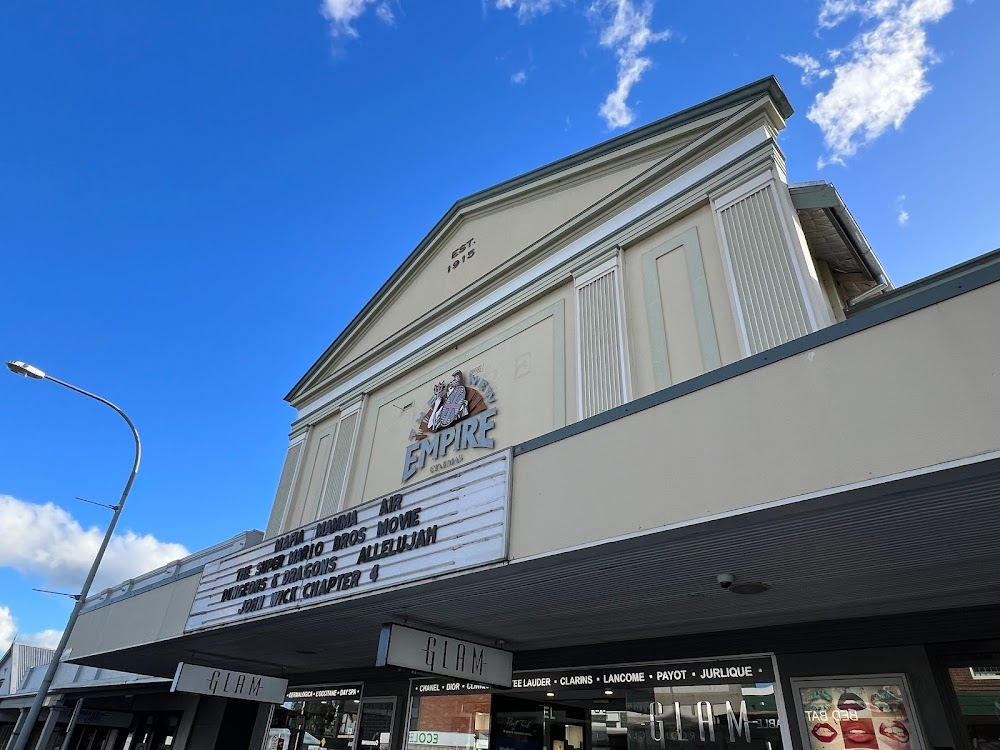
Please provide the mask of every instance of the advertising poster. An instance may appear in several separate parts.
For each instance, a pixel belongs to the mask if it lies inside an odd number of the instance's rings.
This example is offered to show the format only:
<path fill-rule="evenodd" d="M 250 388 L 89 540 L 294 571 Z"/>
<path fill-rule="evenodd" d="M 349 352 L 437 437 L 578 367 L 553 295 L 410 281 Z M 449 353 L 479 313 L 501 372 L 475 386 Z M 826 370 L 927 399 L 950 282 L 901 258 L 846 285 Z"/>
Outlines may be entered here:
<path fill-rule="evenodd" d="M 797 686 L 797 697 L 802 719 L 811 750 L 921 750 L 922 745 L 919 740 L 907 693 L 902 682 L 858 680 L 856 684 Z"/>

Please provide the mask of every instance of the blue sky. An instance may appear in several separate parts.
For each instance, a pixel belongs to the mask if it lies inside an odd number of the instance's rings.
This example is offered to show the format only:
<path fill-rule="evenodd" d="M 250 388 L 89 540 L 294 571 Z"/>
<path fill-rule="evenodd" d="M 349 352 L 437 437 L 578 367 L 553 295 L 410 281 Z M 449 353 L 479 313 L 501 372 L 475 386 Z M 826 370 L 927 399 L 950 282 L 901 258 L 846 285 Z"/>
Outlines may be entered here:
<path fill-rule="evenodd" d="M 784 0 L 766 5 L 625 0 L 493 0 L 445 3 L 345 0 L 249 3 L 11 3 L 4 8 L 0 31 L 0 254 L 7 298 L 0 324 L 0 356 L 24 360 L 115 401 L 134 418 L 144 438 L 144 462 L 99 585 L 107 585 L 266 522 L 293 412 L 281 398 L 456 199 L 769 74 L 777 74 L 796 112 L 781 140 L 791 181 L 826 179 L 835 183 L 896 283 L 904 283 L 1000 246 L 1000 221 L 989 182 L 1000 169 L 997 148 L 1000 3 L 990 0 Z M 120 492 L 132 460 L 129 431 L 112 411 L 52 384 L 0 374 L 0 647 L 17 631 L 31 639 L 49 641 L 68 615 L 70 600 L 31 591 L 32 587 L 76 590 L 108 515 L 73 496 L 112 502 Z"/>

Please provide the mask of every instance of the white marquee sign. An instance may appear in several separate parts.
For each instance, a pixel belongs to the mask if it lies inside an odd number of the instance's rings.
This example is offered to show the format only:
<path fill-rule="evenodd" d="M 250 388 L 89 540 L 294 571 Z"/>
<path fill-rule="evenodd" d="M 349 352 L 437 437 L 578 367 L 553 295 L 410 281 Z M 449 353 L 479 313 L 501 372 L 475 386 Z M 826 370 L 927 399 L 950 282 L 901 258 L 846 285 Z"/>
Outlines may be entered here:
<path fill-rule="evenodd" d="M 206 566 L 184 631 L 190 631 L 318 605 L 500 561 L 506 559 L 511 454 L 507 450 L 395 493 L 294 530 Z"/>

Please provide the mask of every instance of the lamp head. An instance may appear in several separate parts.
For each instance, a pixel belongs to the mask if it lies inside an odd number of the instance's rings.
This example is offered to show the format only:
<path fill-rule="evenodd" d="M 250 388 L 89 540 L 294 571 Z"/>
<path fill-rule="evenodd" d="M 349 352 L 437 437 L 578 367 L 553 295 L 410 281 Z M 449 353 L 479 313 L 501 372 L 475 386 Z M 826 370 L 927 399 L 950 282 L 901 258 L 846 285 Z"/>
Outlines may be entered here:
<path fill-rule="evenodd" d="M 35 379 L 43 379 L 46 377 L 43 371 L 22 361 L 8 361 L 7 366 L 10 371 L 17 374 Z"/>

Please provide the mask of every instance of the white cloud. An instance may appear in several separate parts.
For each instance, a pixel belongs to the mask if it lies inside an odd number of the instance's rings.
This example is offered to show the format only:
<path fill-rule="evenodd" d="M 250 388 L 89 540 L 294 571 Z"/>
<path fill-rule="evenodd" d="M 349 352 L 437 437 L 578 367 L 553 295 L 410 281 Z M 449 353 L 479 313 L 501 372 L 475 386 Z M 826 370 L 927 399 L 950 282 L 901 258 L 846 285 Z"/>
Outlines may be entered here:
<path fill-rule="evenodd" d="M 592 0 L 588 14 L 600 28 L 599 44 L 603 47 L 613 50 L 618 60 L 616 86 L 606 97 L 600 108 L 600 114 L 610 128 L 623 128 L 631 125 L 635 118 L 633 110 L 629 107 L 628 100 L 633 88 L 652 65 L 652 60 L 644 53 L 649 45 L 670 38 L 671 32 L 667 30 L 657 32 L 652 30 L 653 0 L 638 2 L 631 0 Z M 564 5 L 564 0 L 495 0 L 496 9 L 513 10 L 522 22 L 535 16 L 544 14 Z"/>
<path fill-rule="evenodd" d="M 496 8 L 502 10 L 515 10 L 518 19 L 523 22 L 534 16 L 546 14 L 555 8 L 562 5 L 561 0 L 496 0 Z"/>
<path fill-rule="evenodd" d="M 27 644 L 51 649 L 55 649 L 62 635 L 63 630 L 46 629 L 37 633 L 29 634 L 18 636 L 18 641 Z"/>
<path fill-rule="evenodd" d="M 522 84 L 526 81 L 527 77 L 527 72 L 524 70 L 519 70 L 512 75 L 510 79 L 512 83 L 517 84 Z"/>
<path fill-rule="evenodd" d="M 354 24 L 371 6 L 375 6 L 376 14 L 379 19 L 389 25 L 394 25 L 396 18 L 391 8 L 386 2 L 379 0 L 323 0 L 321 6 L 321 13 L 330 23 L 332 35 L 336 37 L 340 36 L 357 37 L 358 33 Z"/>
<path fill-rule="evenodd" d="M 17 631 L 16 622 L 8 607 L 0 606 L 0 653 L 4 653 L 9 647 Z"/>
<path fill-rule="evenodd" d="M 833 69 L 834 80 L 828 92 L 818 94 L 806 116 L 822 130 L 827 154 L 819 160 L 819 168 L 832 162 L 841 164 L 861 147 L 877 139 L 891 127 L 899 129 L 916 104 L 932 89 L 926 79 L 927 69 L 937 60 L 927 40 L 926 25 L 939 20 L 953 9 L 953 0 L 823 0 L 818 23 L 823 28 L 832 28 L 853 15 L 859 15 L 868 25 L 839 56 L 830 56 L 838 63 Z"/>
<path fill-rule="evenodd" d="M 628 105 L 628 98 L 633 88 L 652 64 L 652 60 L 643 54 L 649 45 L 669 38 L 670 31 L 654 32 L 651 27 L 653 3 L 649 0 L 638 5 L 630 0 L 597 0 L 590 10 L 598 14 L 604 13 L 610 7 L 614 6 L 614 14 L 601 31 L 600 45 L 614 50 L 618 58 L 617 83 L 615 89 L 608 94 L 600 109 L 600 113 L 610 129 L 628 127 L 635 119 L 634 113 Z"/>
<path fill-rule="evenodd" d="M 910 216 L 904 206 L 906 199 L 906 194 L 899 196 L 896 201 L 897 215 L 897 222 L 900 227 L 904 227 L 908 224 Z"/>
<path fill-rule="evenodd" d="M 396 19 L 395 15 L 390 7 L 387 4 L 383 3 L 376 6 L 376 16 L 384 23 L 391 26 L 395 25 Z"/>
<path fill-rule="evenodd" d="M 9 607 L 0 606 L 0 654 L 4 653 L 10 646 L 16 635 L 18 642 L 30 645 L 41 646 L 47 648 L 55 648 L 62 634 L 59 630 L 49 629 L 33 634 L 18 633 L 16 620 Z"/>
<path fill-rule="evenodd" d="M 804 85 L 809 85 L 819 78 L 823 78 L 829 76 L 832 71 L 823 67 L 817 59 L 806 53 L 801 53 L 794 55 L 782 55 L 781 57 L 788 62 L 802 69 L 801 83 Z"/>
<path fill-rule="evenodd" d="M 40 576 L 48 587 L 68 589 L 71 594 L 80 588 L 103 538 L 105 530 L 94 527 L 85 529 L 66 511 L 50 503 L 34 504 L 6 495 L 0 495 L 0 537 L 5 541 L 0 548 L 0 566 L 10 567 L 25 574 Z M 151 535 L 139 535 L 131 531 L 113 535 L 93 587 L 94 592 L 157 568 L 187 555 L 188 551 L 180 544 L 161 542 Z"/>

